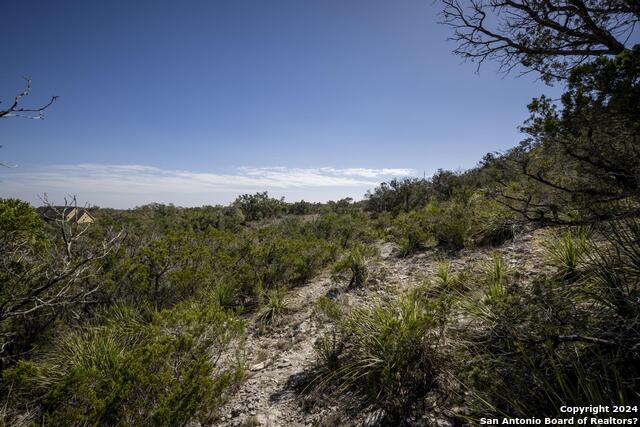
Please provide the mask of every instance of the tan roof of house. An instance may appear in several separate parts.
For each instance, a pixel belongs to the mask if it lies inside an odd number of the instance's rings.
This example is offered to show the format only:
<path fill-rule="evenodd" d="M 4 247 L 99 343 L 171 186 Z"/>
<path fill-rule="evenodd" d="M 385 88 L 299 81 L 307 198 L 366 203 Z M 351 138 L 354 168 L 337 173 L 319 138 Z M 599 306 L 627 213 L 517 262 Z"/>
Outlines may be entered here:
<path fill-rule="evenodd" d="M 89 222 L 94 220 L 94 218 L 91 214 L 88 209 L 79 207 L 59 206 L 43 206 L 36 209 L 40 216 L 47 220 L 53 220 L 60 219 L 63 213 L 66 221 L 74 220 L 80 222 Z"/>

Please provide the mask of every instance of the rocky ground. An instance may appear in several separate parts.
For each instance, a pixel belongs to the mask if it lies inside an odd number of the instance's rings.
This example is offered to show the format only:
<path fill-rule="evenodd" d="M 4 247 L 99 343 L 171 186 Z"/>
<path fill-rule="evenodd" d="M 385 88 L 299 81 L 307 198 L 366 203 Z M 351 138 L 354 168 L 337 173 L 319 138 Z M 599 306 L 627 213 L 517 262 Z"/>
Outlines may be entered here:
<path fill-rule="evenodd" d="M 374 414 L 341 414 L 335 405 L 310 405 L 308 400 L 300 397 L 300 389 L 315 361 L 314 343 L 326 326 L 319 322 L 314 314 L 314 302 L 323 295 L 344 294 L 351 304 L 356 304 L 373 297 L 406 290 L 416 286 L 433 276 L 443 256 L 448 260 L 451 272 L 480 270 L 499 252 L 510 269 L 519 271 L 524 277 L 531 276 L 547 268 L 542 233 L 538 231 L 524 234 L 498 248 L 465 249 L 455 254 L 444 255 L 440 252 L 430 250 L 405 258 L 398 257 L 392 243 L 379 244 L 380 256 L 371 267 L 370 286 L 362 290 L 347 292 L 345 284 L 335 283 L 326 272 L 304 286 L 292 291 L 290 297 L 291 310 L 278 326 L 265 330 L 252 326 L 246 343 L 247 361 L 249 371 L 246 379 L 218 412 L 218 416 L 213 426 L 324 426 L 366 424 Z M 426 413 L 424 424 L 443 425 L 453 425 L 445 418 L 435 418 Z"/>

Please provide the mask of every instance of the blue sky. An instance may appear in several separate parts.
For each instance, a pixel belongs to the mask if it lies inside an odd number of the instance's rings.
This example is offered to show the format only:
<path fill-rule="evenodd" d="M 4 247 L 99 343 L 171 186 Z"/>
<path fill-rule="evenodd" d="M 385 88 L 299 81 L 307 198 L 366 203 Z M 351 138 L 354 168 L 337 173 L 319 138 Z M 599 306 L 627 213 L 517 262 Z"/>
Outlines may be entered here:
<path fill-rule="evenodd" d="M 557 95 L 559 88 L 549 88 L 531 77 L 498 76 L 492 63 L 479 70 L 452 54 L 448 28 L 438 24 L 438 6 L 430 0 L 387 0 L 159 1 L 38 1 L 8 2 L 0 16 L 1 27 L 10 40 L 0 46 L 0 98 L 6 103 L 23 86 L 22 75 L 33 78 L 33 90 L 24 105 L 38 105 L 52 95 L 61 96 L 41 121 L 12 118 L 0 121 L 0 160 L 19 167 L 0 170 L 0 197 L 19 197 L 36 204 L 43 192 L 56 201 L 66 194 L 77 194 L 80 200 L 103 206 L 129 207 L 155 201 L 189 206 L 230 202 L 239 193 L 266 190 L 290 200 L 324 200 L 350 196 L 359 200 L 367 189 L 388 178 L 434 173 L 437 168 L 462 169 L 474 166 L 484 153 L 509 148 L 521 139 L 516 127 L 527 117 L 526 104 L 541 93 Z"/>

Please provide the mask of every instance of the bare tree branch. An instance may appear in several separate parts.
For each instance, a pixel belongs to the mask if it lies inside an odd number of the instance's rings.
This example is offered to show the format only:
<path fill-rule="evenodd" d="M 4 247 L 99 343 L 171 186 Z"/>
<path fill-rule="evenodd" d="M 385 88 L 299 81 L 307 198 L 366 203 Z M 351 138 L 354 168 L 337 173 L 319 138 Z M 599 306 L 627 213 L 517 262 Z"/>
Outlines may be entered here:
<path fill-rule="evenodd" d="M 121 239 L 123 232 L 113 233 L 111 237 L 102 242 L 102 248 L 92 251 L 77 248 L 81 239 L 89 229 L 89 224 L 81 225 L 68 220 L 66 213 L 78 207 L 76 197 L 65 199 L 65 206 L 61 208 L 56 208 L 49 203 L 45 196 L 43 200 L 45 205 L 55 210 L 59 215 L 52 219 L 59 231 L 63 241 L 62 254 L 57 265 L 49 263 L 37 264 L 23 272 L 19 277 L 14 277 L 18 283 L 30 284 L 24 287 L 24 291 L 0 305 L 0 321 L 12 318 L 28 315 L 46 308 L 52 309 L 68 305 L 88 302 L 90 296 L 98 290 L 99 285 L 95 285 L 87 289 L 85 285 L 88 279 L 96 274 L 95 262 L 108 256 Z M 13 252 L 18 256 L 20 251 L 18 246 Z"/>
<path fill-rule="evenodd" d="M 520 65 L 526 70 L 539 72 L 546 81 L 566 77 L 571 69 L 591 58 L 604 55 L 615 55 L 627 50 L 625 44 L 640 19 L 640 10 L 636 1 L 618 2 L 603 0 L 443 0 L 442 22 L 455 30 L 451 39 L 459 43 L 454 52 L 481 65 L 487 59 L 497 60 L 502 72 L 508 72 Z"/>
<path fill-rule="evenodd" d="M 32 82 L 30 78 L 25 78 L 26 82 L 26 88 L 14 97 L 13 103 L 6 109 L 0 111 L 0 118 L 17 117 L 32 119 L 43 119 L 45 110 L 55 102 L 58 98 L 58 96 L 52 96 L 47 103 L 39 107 L 27 108 L 19 106 L 22 99 L 30 94 Z"/>

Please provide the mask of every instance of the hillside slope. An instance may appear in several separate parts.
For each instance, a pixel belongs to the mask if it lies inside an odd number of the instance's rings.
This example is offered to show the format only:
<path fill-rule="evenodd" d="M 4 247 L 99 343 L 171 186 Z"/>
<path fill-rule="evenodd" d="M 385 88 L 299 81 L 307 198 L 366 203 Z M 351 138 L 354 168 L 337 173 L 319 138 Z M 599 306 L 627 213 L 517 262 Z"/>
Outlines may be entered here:
<path fill-rule="evenodd" d="M 265 426 L 348 425 L 369 424 L 375 422 L 376 413 L 346 413 L 337 401 L 328 396 L 309 396 L 303 392 L 306 384 L 312 379 L 315 359 L 314 343 L 327 327 L 315 313 L 314 304 L 320 297 L 327 296 L 332 299 L 341 298 L 343 302 L 351 306 L 357 306 L 382 296 L 388 296 L 415 288 L 434 276 L 438 264 L 444 258 L 441 252 L 429 250 L 404 258 L 399 257 L 393 243 L 378 243 L 380 255 L 373 263 L 370 276 L 365 288 L 349 290 L 346 283 L 336 283 L 326 272 L 309 283 L 292 291 L 289 296 L 292 310 L 276 327 L 262 331 L 254 317 L 246 345 L 246 354 L 249 370 L 247 378 L 219 411 L 215 426 Z M 509 268 L 520 272 L 525 279 L 550 268 L 547 264 L 543 247 L 544 231 L 522 233 L 513 240 L 495 248 L 464 249 L 456 253 L 445 255 L 452 273 L 481 270 L 499 253 Z M 450 408 L 440 408 L 437 414 L 423 414 L 423 418 L 414 420 L 416 424 L 455 425 Z"/>

